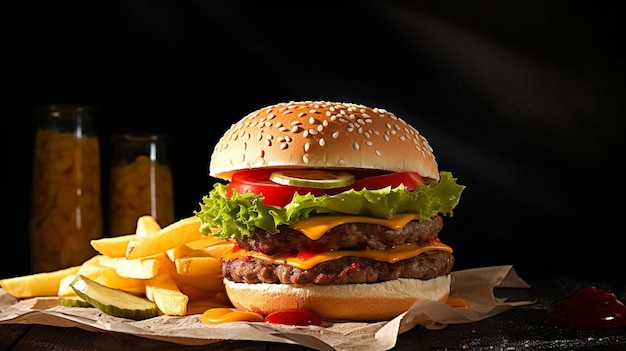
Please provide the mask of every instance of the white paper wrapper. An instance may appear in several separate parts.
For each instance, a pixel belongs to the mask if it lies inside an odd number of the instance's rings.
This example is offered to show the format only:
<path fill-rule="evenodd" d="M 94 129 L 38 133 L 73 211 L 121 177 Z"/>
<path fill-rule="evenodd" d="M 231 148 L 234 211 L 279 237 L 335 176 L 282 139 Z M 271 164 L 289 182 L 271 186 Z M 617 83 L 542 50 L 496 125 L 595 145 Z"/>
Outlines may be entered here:
<path fill-rule="evenodd" d="M 263 323 L 236 322 L 217 325 L 209 325 L 202 322 L 199 313 L 183 317 L 161 316 L 141 321 L 136 321 L 109 316 L 94 308 L 69 308 L 58 305 L 58 299 L 54 297 L 30 299 L 19 301 L 0 289 L 0 324 L 38 324 L 67 327 L 72 326 L 91 331 L 108 331 L 125 333 L 147 338 L 188 345 L 201 345 L 227 340 L 247 340 L 298 344 L 317 350 L 387 350 L 395 346 L 398 335 L 419 325 L 429 329 L 441 329 L 450 324 L 469 323 L 487 318 L 517 306 L 532 304 L 534 301 L 509 301 L 505 298 L 499 298 L 494 295 L 494 287 L 517 288 L 531 287 L 518 276 L 512 266 L 493 266 L 452 272 L 451 296 L 463 298 L 470 304 L 467 308 L 451 307 L 444 303 L 428 301 L 418 301 L 409 310 L 390 321 L 371 323 L 342 322 L 320 327 L 316 326 L 288 326 Z"/>

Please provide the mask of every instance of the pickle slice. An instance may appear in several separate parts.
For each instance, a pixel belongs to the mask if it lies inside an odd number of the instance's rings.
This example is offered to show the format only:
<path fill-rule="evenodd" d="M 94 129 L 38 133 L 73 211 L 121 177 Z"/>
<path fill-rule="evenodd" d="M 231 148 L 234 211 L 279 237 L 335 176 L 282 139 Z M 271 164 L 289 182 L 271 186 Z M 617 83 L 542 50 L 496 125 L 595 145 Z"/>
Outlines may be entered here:
<path fill-rule="evenodd" d="M 86 301 L 80 297 L 78 296 L 62 296 L 64 297 L 59 297 L 59 305 L 67 307 L 92 307 L 91 304 Z"/>
<path fill-rule="evenodd" d="M 147 299 L 119 289 L 110 288 L 99 283 L 84 276 L 79 275 L 70 283 L 70 287 L 75 291 L 78 296 L 85 300 L 89 304 L 105 313 L 113 316 L 137 320 L 140 320 L 158 316 L 159 312 L 158 308 L 155 303 Z"/>
<path fill-rule="evenodd" d="M 314 169 L 300 170 L 293 169 L 295 170 L 284 170 L 272 172 L 270 176 L 270 180 L 276 183 L 284 185 L 328 189 L 337 188 L 352 185 L 355 181 L 355 176 L 349 173 L 341 171 L 334 171 Z"/>

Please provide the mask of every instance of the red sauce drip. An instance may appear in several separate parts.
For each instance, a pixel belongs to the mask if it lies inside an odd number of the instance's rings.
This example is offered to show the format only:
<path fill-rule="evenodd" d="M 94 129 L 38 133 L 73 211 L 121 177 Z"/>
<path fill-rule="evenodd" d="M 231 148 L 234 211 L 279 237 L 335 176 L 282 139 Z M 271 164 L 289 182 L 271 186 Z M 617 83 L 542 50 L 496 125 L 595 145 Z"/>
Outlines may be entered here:
<path fill-rule="evenodd" d="M 571 296 L 558 300 L 551 304 L 548 309 L 546 322 L 549 324 L 566 327 L 586 329 L 609 328 L 626 327 L 626 306 L 611 292 L 592 286 L 585 286 Z"/>

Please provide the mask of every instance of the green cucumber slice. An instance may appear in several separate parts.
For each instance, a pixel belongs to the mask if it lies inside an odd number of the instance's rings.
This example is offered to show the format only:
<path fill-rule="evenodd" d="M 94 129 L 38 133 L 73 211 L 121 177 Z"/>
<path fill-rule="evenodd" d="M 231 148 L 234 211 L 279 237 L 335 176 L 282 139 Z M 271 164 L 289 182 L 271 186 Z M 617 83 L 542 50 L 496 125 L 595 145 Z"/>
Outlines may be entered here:
<path fill-rule="evenodd" d="M 159 312 L 158 308 L 155 303 L 147 299 L 119 289 L 110 288 L 99 283 L 84 276 L 79 275 L 70 283 L 70 287 L 75 291 L 77 295 L 94 307 L 109 315 L 136 320 L 140 320 L 158 316 Z"/>
<path fill-rule="evenodd" d="M 292 170 L 283 170 L 272 172 L 270 176 L 270 180 L 276 183 L 284 185 L 308 187 L 324 189 L 329 189 L 342 187 L 352 185 L 355 181 L 355 176 L 349 173 L 341 171 L 334 171 L 315 169 L 307 169 L 305 170 L 296 169 Z"/>
<path fill-rule="evenodd" d="M 66 296 L 62 297 L 59 297 L 59 305 L 67 307 L 92 307 L 92 305 L 80 297 L 78 296 Z"/>

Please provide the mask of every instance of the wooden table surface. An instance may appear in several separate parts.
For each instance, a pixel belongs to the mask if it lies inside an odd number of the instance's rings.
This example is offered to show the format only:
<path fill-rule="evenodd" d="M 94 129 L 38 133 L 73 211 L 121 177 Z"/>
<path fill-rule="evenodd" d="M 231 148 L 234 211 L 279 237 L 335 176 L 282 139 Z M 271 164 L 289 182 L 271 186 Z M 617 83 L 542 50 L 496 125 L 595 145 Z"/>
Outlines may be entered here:
<path fill-rule="evenodd" d="M 428 330 L 419 326 L 399 335 L 394 350 L 422 350 L 435 351 L 468 350 L 473 351 L 528 350 L 626 350 L 626 327 L 586 330 L 566 328 L 545 324 L 549 303 L 567 295 L 587 282 L 561 280 L 536 283 L 519 298 L 524 299 L 532 298 L 536 300 L 535 304 L 516 308 L 478 322 L 463 324 L 452 324 L 440 330 Z M 93 332 L 74 327 L 62 327 L 26 324 L 0 324 L 0 350 L 30 351 L 47 350 L 94 350 L 111 351 L 115 350 L 152 351 L 182 350 L 187 351 L 212 350 L 311 350 L 302 346 L 284 343 L 274 343 L 254 341 L 224 341 L 198 346 L 189 346 L 114 332 Z M 623 302 L 626 292 L 624 285 L 609 286 Z"/>

